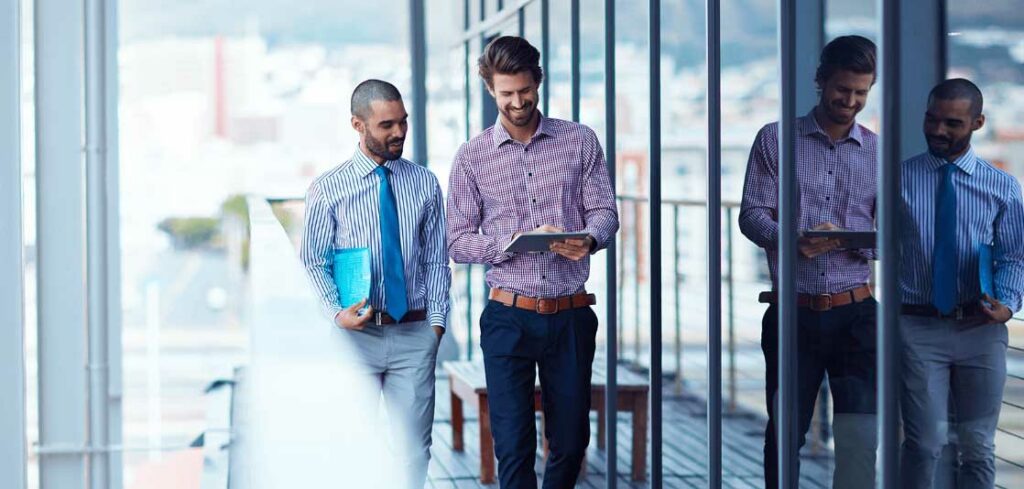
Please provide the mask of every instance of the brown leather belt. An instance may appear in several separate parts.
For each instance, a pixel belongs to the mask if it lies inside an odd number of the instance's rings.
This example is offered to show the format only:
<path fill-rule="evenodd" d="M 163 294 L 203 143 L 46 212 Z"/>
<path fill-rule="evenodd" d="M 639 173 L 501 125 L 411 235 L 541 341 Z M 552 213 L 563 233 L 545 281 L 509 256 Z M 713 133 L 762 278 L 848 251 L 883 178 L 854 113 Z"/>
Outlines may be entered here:
<path fill-rule="evenodd" d="M 537 298 L 519 295 L 502 289 L 492 288 L 488 298 L 510 307 L 515 307 L 543 314 L 554 314 L 564 310 L 585 307 L 596 304 L 596 295 L 584 292 L 573 295 L 554 298 Z"/>
<path fill-rule="evenodd" d="M 872 292 L 870 286 L 864 285 L 854 289 L 834 294 L 797 294 L 797 303 L 798 307 L 805 307 L 817 312 L 822 312 L 830 310 L 834 308 L 864 301 L 872 296 Z M 760 292 L 758 299 L 760 303 L 766 303 L 773 304 L 777 303 L 777 295 L 775 291 Z"/>
<path fill-rule="evenodd" d="M 384 325 L 422 321 L 426 319 L 427 315 L 426 311 L 421 309 L 422 310 L 413 310 L 407 311 L 400 321 L 396 321 L 393 317 L 386 312 L 374 312 L 374 324 L 379 325 Z"/>

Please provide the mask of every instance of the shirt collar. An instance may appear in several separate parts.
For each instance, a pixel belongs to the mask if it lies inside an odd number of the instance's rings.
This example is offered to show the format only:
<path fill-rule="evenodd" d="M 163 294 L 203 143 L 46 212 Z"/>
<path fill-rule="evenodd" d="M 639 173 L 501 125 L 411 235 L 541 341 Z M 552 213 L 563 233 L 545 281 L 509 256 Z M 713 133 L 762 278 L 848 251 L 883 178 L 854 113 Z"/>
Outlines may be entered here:
<path fill-rule="evenodd" d="M 969 175 L 972 175 L 976 169 L 978 165 L 977 157 L 974 151 L 973 146 L 969 146 L 967 150 L 955 160 L 951 163 Z M 938 170 L 948 163 L 947 160 L 935 156 L 928 152 L 932 168 Z"/>
<path fill-rule="evenodd" d="M 373 159 L 364 153 L 361 145 L 356 149 L 352 160 L 354 169 L 360 177 L 364 177 L 368 176 L 374 172 L 378 165 Z M 400 168 L 400 160 L 388 160 L 383 165 L 391 174 Z"/>
<path fill-rule="evenodd" d="M 816 120 L 815 113 L 816 108 L 813 108 L 809 113 L 800 119 L 800 123 L 799 132 L 801 136 L 809 136 L 813 134 L 819 134 L 830 141 L 830 136 L 823 130 Z M 863 131 L 860 125 L 855 120 L 847 137 L 834 142 L 838 143 L 849 139 L 854 141 L 859 145 L 863 146 Z"/>
<path fill-rule="evenodd" d="M 493 141 L 496 148 L 513 139 L 503 125 L 502 126 L 500 114 L 493 127 L 492 134 Z M 531 141 L 537 139 L 539 135 L 551 136 L 553 135 L 548 127 L 547 118 L 539 110 L 538 112 L 539 122 L 536 130 L 531 139 Z"/>

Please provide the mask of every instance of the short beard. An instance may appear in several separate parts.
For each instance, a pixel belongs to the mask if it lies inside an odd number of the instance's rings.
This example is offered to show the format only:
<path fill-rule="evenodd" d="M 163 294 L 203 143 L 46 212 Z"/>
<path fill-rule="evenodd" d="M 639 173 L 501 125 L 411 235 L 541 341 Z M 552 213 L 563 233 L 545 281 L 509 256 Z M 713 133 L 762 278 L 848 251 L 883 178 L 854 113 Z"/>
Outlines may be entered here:
<path fill-rule="evenodd" d="M 965 151 L 970 144 L 972 134 L 968 134 L 965 138 L 951 141 L 947 149 L 938 149 L 933 147 L 929 140 L 928 145 L 928 152 L 939 159 L 947 159 L 952 156 L 960 154 Z"/>
<path fill-rule="evenodd" d="M 528 113 L 522 122 L 520 122 L 512 118 L 509 113 L 504 110 L 502 112 L 506 120 L 507 120 L 513 125 L 517 127 L 525 127 L 529 125 L 532 121 L 535 116 L 536 112 L 536 106 L 531 102 Z"/>
<path fill-rule="evenodd" d="M 387 141 L 383 142 L 373 137 L 367 132 L 364 136 L 364 142 L 367 150 L 372 154 L 387 161 L 392 161 L 400 159 L 403 153 L 404 147 L 395 152 L 390 151 L 388 150 Z"/>

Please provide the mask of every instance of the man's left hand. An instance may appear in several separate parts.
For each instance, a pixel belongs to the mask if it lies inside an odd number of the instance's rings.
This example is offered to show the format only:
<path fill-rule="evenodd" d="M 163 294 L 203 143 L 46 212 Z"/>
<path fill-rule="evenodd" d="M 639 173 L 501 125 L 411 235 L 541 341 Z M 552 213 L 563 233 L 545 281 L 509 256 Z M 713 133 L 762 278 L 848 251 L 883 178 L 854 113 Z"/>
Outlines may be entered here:
<path fill-rule="evenodd" d="M 1012 315 L 1012 311 L 1005 305 L 996 299 L 987 294 L 983 294 L 980 304 L 981 311 L 988 320 L 986 324 L 992 324 L 1005 323 L 1011 319 Z"/>
<path fill-rule="evenodd" d="M 594 238 L 589 235 L 582 239 L 569 239 L 562 241 L 552 242 L 549 247 L 552 252 L 574 261 L 578 261 L 588 255 L 594 242 Z"/>
<path fill-rule="evenodd" d="M 439 340 L 441 337 L 444 333 L 444 328 L 434 325 L 436 326 L 432 326 L 433 330 Z"/>

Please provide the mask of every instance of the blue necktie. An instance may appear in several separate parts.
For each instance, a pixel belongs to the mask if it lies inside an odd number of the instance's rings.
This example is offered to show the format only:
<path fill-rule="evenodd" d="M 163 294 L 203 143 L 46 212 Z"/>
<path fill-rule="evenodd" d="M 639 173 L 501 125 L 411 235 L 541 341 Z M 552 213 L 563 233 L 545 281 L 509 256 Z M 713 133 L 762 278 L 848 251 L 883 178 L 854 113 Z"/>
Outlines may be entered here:
<path fill-rule="evenodd" d="M 935 239 L 933 252 L 932 273 L 932 303 L 941 314 L 950 314 L 956 305 L 957 283 L 957 261 L 956 222 L 957 206 L 955 189 L 953 185 L 953 178 L 956 168 L 954 164 L 948 162 L 945 166 L 941 167 L 942 179 L 937 193 L 935 223 Z"/>
<path fill-rule="evenodd" d="M 385 302 L 388 314 L 398 322 L 407 312 L 407 301 L 403 259 L 402 255 L 399 223 L 396 200 L 389 181 L 387 168 L 378 165 L 374 172 L 380 177 L 380 192 L 379 205 L 381 232 L 381 244 L 383 263 Z"/>

